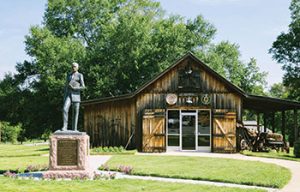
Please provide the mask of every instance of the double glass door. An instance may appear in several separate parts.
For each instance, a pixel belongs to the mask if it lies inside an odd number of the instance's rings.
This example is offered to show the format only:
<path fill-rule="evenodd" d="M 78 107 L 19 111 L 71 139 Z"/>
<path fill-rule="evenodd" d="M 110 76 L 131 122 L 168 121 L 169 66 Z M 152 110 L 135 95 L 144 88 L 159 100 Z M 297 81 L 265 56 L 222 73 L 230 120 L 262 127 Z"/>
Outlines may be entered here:
<path fill-rule="evenodd" d="M 167 117 L 167 145 L 169 151 L 191 150 L 202 151 L 211 151 L 210 139 L 211 141 L 211 125 L 210 110 L 206 109 L 199 109 L 197 110 L 168 110 Z"/>

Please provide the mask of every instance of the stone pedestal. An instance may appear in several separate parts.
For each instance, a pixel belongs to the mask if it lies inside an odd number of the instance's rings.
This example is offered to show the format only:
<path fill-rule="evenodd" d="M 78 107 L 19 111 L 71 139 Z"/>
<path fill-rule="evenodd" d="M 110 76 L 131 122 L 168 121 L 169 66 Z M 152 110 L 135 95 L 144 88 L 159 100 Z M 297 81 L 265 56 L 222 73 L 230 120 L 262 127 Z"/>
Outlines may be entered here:
<path fill-rule="evenodd" d="M 44 178 L 50 178 L 48 179 L 57 178 L 88 178 L 92 177 L 92 172 L 89 167 L 88 161 L 89 155 L 89 137 L 86 133 L 74 131 L 56 131 L 50 138 L 50 145 L 49 166 L 49 170 L 43 174 Z"/>

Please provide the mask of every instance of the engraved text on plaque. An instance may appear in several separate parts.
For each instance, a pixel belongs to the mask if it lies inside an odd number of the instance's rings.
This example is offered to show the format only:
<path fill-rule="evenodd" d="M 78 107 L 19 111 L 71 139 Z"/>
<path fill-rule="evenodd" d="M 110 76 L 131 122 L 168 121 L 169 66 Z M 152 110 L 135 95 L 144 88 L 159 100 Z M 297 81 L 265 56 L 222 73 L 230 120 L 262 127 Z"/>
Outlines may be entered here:
<path fill-rule="evenodd" d="M 76 140 L 69 140 L 66 139 L 62 140 L 58 140 L 57 143 L 57 165 L 60 166 L 73 166 L 71 165 L 77 166 L 78 162 L 78 141 Z"/>

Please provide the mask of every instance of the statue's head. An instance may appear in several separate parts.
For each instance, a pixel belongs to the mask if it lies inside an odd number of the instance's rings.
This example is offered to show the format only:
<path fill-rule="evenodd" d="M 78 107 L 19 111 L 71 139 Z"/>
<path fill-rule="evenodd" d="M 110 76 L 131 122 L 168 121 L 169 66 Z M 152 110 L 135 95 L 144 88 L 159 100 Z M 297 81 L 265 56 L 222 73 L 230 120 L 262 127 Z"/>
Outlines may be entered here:
<path fill-rule="evenodd" d="M 73 72 L 77 72 L 79 67 L 79 64 L 75 62 L 72 63 L 72 68 Z"/>

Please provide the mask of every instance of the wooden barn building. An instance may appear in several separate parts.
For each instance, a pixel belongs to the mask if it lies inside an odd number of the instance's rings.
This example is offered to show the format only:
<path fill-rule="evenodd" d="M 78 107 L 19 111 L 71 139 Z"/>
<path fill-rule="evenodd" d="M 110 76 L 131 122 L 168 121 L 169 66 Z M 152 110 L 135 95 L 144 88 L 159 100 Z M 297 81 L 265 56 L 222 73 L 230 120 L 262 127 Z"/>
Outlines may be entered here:
<path fill-rule="evenodd" d="M 119 96 L 83 101 L 82 104 L 84 108 L 84 129 L 90 136 L 91 146 L 123 146 L 129 148 L 134 148 L 144 152 L 187 151 L 232 152 L 238 151 L 238 140 L 236 128 L 237 122 L 242 121 L 242 114 L 244 109 L 254 110 L 259 114 L 274 114 L 274 112 L 282 112 L 282 127 L 283 135 L 285 128 L 285 110 L 294 110 L 295 130 L 295 136 L 298 138 L 297 111 L 300 107 L 300 103 L 291 101 L 259 96 L 249 95 L 239 88 L 231 83 L 202 62 L 191 53 L 188 53 L 172 65 L 133 93 Z"/>

